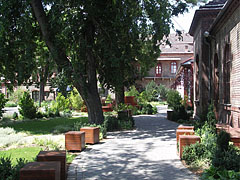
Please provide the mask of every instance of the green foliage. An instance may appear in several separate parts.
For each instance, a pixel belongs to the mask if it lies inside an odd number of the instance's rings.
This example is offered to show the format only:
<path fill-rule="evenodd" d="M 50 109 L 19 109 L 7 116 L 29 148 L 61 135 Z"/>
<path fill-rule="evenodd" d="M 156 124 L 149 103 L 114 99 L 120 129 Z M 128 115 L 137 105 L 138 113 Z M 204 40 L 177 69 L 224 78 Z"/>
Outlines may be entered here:
<path fill-rule="evenodd" d="M 14 166 L 12 165 L 11 158 L 9 157 L 1 157 L 0 160 L 0 180 L 16 180 L 20 178 L 19 176 L 19 172 L 22 167 L 27 163 L 24 159 L 21 159 L 21 158 L 17 160 L 17 164 Z"/>
<path fill-rule="evenodd" d="M 109 94 L 106 99 L 105 102 L 107 104 L 111 104 L 113 101 L 113 99 L 112 99 L 110 94 Z"/>
<path fill-rule="evenodd" d="M 129 130 L 133 129 L 134 125 L 134 121 L 132 117 L 125 117 L 124 119 L 115 117 L 113 116 L 107 116 L 105 117 L 104 126 L 105 126 L 107 131 L 111 131 L 124 130 Z"/>
<path fill-rule="evenodd" d="M 181 119 L 184 120 L 188 120 L 189 119 L 189 115 L 187 113 L 187 111 L 186 111 L 184 106 L 183 105 L 179 105 L 181 106 L 176 107 L 173 113 L 173 121 L 177 121 L 176 122 Z"/>
<path fill-rule="evenodd" d="M 157 101 L 157 97 L 160 95 L 158 91 L 158 87 L 156 83 L 153 81 L 152 81 L 146 85 L 145 90 L 148 103 L 149 102 L 153 101 Z"/>
<path fill-rule="evenodd" d="M 204 144 L 200 143 L 196 142 L 198 143 L 192 144 L 189 146 L 185 146 L 183 150 L 182 159 L 185 160 L 186 164 L 190 165 L 191 164 L 197 161 L 197 160 L 201 160 L 205 158 L 206 158 L 206 148 Z"/>
<path fill-rule="evenodd" d="M 4 112 L 3 108 L 4 108 L 5 105 L 8 100 L 4 98 L 4 94 L 0 93 L 0 118 L 1 118 Z"/>
<path fill-rule="evenodd" d="M 60 146 L 59 143 L 56 142 L 50 139 L 39 139 L 35 138 L 33 144 L 35 144 L 43 148 L 44 151 L 51 151 L 49 150 L 60 151 L 58 150 L 62 149 L 64 148 Z"/>
<path fill-rule="evenodd" d="M 130 90 L 125 92 L 125 96 L 133 96 L 138 97 L 139 95 L 139 93 L 135 86 L 132 86 L 128 89 Z"/>
<path fill-rule="evenodd" d="M 189 116 L 183 104 L 182 103 L 182 99 L 178 91 L 174 90 L 169 90 L 167 96 L 167 102 L 169 107 L 173 109 L 173 115 L 172 119 L 175 121 L 177 121 L 181 119 L 184 120 L 188 120 L 189 118 Z"/>
<path fill-rule="evenodd" d="M 156 114 L 157 112 L 157 108 L 152 106 L 151 104 L 145 104 L 142 106 L 141 113 L 142 114 Z"/>
<path fill-rule="evenodd" d="M 217 145 L 219 149 L 219 150 L 224 151 L 228 151 L 229 143 L 231 139 L 230 134 L 224 131 L 222 131 L 218 134 L 217 139 Z"/>
<path fill-rule="evenodd" d="M 29 93 L 28 92 L 24 92 L 22 97 L 20 98 L 19 105 L 20 107 L 19 111 L 22 116 L 26 118 L 32 119 L 36 117 L 36 113 L 37 111 L 35 105 L 34 107 L 34 102 L 31 98 Z"/>
<path fill-rule="evenodd" d="M 226 132 L 222 131 L 221 131 L 217 137 L 217 147 L 214 155 L 212 159 L 212 163 L 215 167 L 223 169 L 232 170 L 236 171 L 236 172 L 240 171 L 240 150 L 232 145 L 230 145 L 230 134 Z"/>
<path fill-rule="evenodd" d="M 225 180 L 239 180 L 240 178 L 240 172 L 236 172 L 232 170 L 220 169 L 213 166 L 212 165 L 209 169 L 205 170 L 201 177 L 202 180 L 220 180 L 218 179 Z"/>
<path fill-rule="evenodd" d="M 167 96 L 167 102 L 170 108 L 173 108 L 173 110 L 177 111 L 181 105 L 182 99 L 178 91 L 174 90 L 169 90 Z"/>
<path fill-rule="evenodd" d="M 167 99 L 167 97 L 169 89 L 164 85 L 160 84 L 158 87 L 158 91 L 160 95 L 160 97 L 162 101 L 166 101 Z"/>
<path fill-rule="evenodd" d="M 76 89 L 74 88 L 72 92 L 71 92 L 69 97 L 72 109 L 77 110 L 81 110 L 81 108 L 83 105 L 83 100 L 82 98 Z"/>
<path fill-rule="evenodd" d="M 5 107 L 17 107 L 17 104 L 15 102 L 9 101 L 5 104 Z"/>
<path fill-rule="evenodd" d="M 51 102 L 51 108 L 50 106 L 51 111 L 55 114 L 59 113 L 61 111 L 68 110 L 70 106 L 70 101 L 69 99 L 64 97 L 61 93 L 58 93 L 57 98 L 56 96 L 56 100 Z"/>

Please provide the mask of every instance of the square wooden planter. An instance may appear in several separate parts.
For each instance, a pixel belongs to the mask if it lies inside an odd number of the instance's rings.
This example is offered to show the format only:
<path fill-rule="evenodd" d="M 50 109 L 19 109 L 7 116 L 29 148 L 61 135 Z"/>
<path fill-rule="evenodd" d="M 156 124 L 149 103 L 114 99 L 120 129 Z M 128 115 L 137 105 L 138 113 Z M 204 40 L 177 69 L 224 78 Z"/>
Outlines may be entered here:
<path fill-rule="evenodd" d="M 179 138 L 179 154 L 180 158 L 182 158 L 183 148 L 183 147 L 188 146 L 192 144 L 195 144 L 196 142 L 200 142 L 200 137 L 195 135 L 180 135 Z"/>
<path fill-rule="evenodd" d="M 99 142 L 99 138 L 100 128 L 96 127 L 84 127 L 79 130 L 85 132 L 85 142 L 89 144 L 94 144 Z"/>
<path fill-rule="evenodd" d="M 194 126 L 191 126 L 179 125 L 177 129 L 180 130 L 181 129 L 190 130 L 194 130 Z"/>
<path fill-rule="evenodd" d="M 229 133 L 231 128 L 232 127 L 228 124 L 223 123 L 221 124 L 216 124 L 217 133 L 220 133 L 221 131 L 225 131 Z"/>
<path fill-rule="evenodd" d="M 60 180 L 60 162 L 55 162 L 51 161 L 53 162 L 32 162 L 27 164 L 22 168 L 20 170 L 20 180 Z"/>
<path fill-rule="evenodd" d="M 38 155 L 37 156 L 37 161 L 41 162 L 58 161 L 61 163 L 60 173 L 61 175 L 61 180 L 65 180 L 66 178 L 66 152 L 65 150 L 63 151 L 40 151 Z"/>
<path fill-rule="evenodd" d="M 240 148 L 240 137 L 231 137 L 231 142 L 233 142 L 233 144 L 239 148 Z"/>
<path fill-rule="evenodd" d="M 66 133 L 65 134 L 65 146 L 66 150 L 71 150 L 82 151 L 85 147 L 85 132 L 79 131 L 70 131 Z"/>
<path fill-rule="evenodd" d="M 182 129 L 177 129 L 176 132 L 176 138 L 178 144 L 179 142 L 179 135 L 194 135 L 194 130 Z"/>

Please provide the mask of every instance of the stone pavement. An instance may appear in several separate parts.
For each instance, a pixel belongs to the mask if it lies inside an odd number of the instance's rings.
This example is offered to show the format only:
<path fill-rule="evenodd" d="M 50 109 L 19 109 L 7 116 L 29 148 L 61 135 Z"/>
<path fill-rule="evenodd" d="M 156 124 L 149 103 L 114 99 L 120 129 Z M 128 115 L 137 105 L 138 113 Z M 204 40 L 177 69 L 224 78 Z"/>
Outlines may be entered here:
<path fill-rule="evenodd" d="M 175 131 L 178 125 L 179 124 L 166 120 L 166 114 L 167 106 L 160 106 L 158 115 L 143 115 L 134 117 L 137 129 L 133 131 L 114 132 L 106 134 L 108 138 L 99 144 L 88 146 L 85 151 L 81 152 L 70 165 L 68 173 L 68 180 L 87 180 L 91 179 L 98 180 L 156 180 L 191 180 L 198 179 L 198 177 L 194 175 L 182 165 L 176 153 L 176 144 Z"/>

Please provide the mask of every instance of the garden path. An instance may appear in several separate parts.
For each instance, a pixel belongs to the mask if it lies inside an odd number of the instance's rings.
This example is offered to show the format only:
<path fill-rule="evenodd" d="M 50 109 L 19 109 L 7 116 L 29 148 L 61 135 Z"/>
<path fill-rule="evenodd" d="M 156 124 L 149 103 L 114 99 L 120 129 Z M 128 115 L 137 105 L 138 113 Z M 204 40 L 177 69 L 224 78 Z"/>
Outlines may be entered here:
<path fill-rule="evenodd" d="M 89 146 L 75 158 L 69 168 L 68 175 L 68 180 L 83 180 L 87 179 L 106 180 L 153 180 L 191 180 L 198 179 L 198 177 L 194 175 L 187 169 L 183 166 L 176 153 L 176 144 L 175 131 L 178 125 L 179 124 L 166 120 L 166 114 L 167 106 L 162 106 L 158 107 L 159 113 L 155 115 L 143 115 L 134 117 L 137 129 L 133 131 L 113 132 L 107 134 L 107 139 L 100 143 L 95 145 Z"/>

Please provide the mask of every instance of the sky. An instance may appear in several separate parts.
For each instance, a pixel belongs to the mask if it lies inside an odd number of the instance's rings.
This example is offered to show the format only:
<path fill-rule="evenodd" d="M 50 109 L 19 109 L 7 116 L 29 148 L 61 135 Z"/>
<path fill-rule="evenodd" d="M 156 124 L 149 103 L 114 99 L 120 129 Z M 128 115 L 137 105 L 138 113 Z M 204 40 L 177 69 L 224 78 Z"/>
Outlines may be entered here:
<path fill-rule="evenodd" d="M 172 18 L 172 20 L 176 29 L 180 30 L 184 30 L 185 32 L 189 32 L 190 27 L 194 14 L 196 9 L 198 9 L 198 7 L 194 7 L 193 9 L 190 9 L 188 13 L 184 13 L 183 15 L 180 15 L 177 17 Z M 171 29 L 171 33 L 174 33 L 174 31 L 175 30 Z"/>

